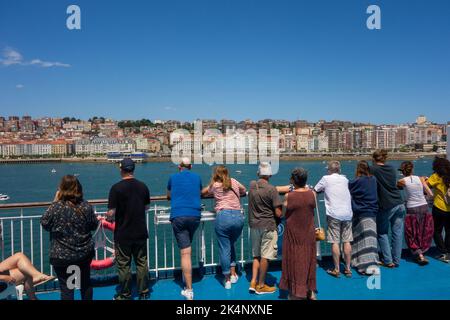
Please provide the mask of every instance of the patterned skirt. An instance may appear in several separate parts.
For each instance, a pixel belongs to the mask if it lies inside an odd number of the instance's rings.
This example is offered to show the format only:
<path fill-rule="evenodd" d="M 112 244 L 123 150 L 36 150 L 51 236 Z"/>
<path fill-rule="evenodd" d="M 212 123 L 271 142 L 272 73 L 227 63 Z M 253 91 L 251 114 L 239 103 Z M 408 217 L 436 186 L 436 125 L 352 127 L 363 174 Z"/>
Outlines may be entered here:
<path fill-rule="evenodd" d="M 376 221 L 375 217 L 353 217 L 353 242 L 351 243 L 352 247 L 352 259 L 351 261 L 352 267 L 356 268 L 360 273 L 365 273 L 370 266 L 377 266 L 379 262 L 378 249 L 377 234 Z"/>
<path fill-rule="evenodd" d="M 407 244 L 413 255 L 417 255 L 425 253 L 431 246 L 434 230 L 433 216 L 430 214 L 427 205 L 417 207 L 407 209 L 407 214 L 405 218 L 405 239 Z"/>

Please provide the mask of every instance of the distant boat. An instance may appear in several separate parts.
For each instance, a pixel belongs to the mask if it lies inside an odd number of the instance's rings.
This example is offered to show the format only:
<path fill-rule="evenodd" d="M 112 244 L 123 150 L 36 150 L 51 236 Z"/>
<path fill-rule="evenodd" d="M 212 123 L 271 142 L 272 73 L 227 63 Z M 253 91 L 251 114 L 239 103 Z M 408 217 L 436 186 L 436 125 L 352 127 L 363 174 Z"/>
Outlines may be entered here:
<path fill-rule="evenodd" d="M 74 173 L 74 176 L 77 177 L 81 174 L 78 173 Z"/>
<path fill-rule="evenodd" d="M 8 195 L 4 194 L 0 194 L 0 201 L 5 201 L 10 199 L 10 197 Z"/>
<path fill-rule="evenodd" d="M 236 173 L 241 174 L 243 172 L 240 170 L 236 170 Z"/>
<path fill-rule="evenodd" d="M 51 173 L 56 173 L 56 169 L 53 168 L 51 171 Z"/>

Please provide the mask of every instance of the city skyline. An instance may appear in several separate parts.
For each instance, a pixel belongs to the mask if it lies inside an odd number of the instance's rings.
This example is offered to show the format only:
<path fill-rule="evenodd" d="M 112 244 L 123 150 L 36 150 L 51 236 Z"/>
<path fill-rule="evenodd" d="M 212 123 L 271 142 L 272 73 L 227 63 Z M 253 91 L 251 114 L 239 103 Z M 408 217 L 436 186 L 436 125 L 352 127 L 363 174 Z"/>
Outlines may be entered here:
<path fill-rule="evenodd" d="M 209 118 L 199 118 L 191 120 L 183 120 L 174 118 L 168 119 L 149 118 L 127 119 L 117 119 L 103 115 L 96 115 L 85 118 L 77 118 L 72 115 L 66 115 L 63 117 L 57 117 L 48 115 L 44 116 L 34 117 L 29 114 L 17 115 L 6 115 L 0 114 L 0 119 L 7 121 L 12 119 L 17 121 L 25 119 L 29 119 L 33 121 L 36 121 L 44 119 L 60 119 L 66 122 L 80 121 L 87 122 L 94 122 L 101 119 L 109 121 L 113 121 L 118 123 L 123 122 L 129 122 L 150 121 L 154 124 L 162 124 L 166 123 L 177 122 L 181 124 L 186 123 L 194 124 L 197 121 L 215 121 L 218 123 L 225 121 L 235 122 L 237 124 L 243 122 L 250 121 L 254 123 L 258 123 L 270 121 L 273 122 L 289 122 L 292 126 L 297 122 L 305 122 L 311 124 L 315 124 L 323 122 L 327 123 L 342 122 L 360 125 L 370 125 L 374 126 L 393 125 L 407 125 L 416 124 L 421 121 L 431 124 L 443 125 L 450 124 L 450 119 L 436 122 L 429 119 L 427 115 L 423 114 L 418 115 L 414 118 L 396 123 L 392 122 L 380 123 L 376 123 L 368 121 L 352 121 L 345 119 L 320 119 L 316 121 L 313 121 L 309 119 L 289 119 L 275 118 L 253 119 L 248 118 L 246 119 L 234 119 L 230 117 L 221 119 Z"/>
<path fill-rule="evenodd" d="M 183 121 L 198 119 L 306 119 L 310 121 L 344 119 L 354 122 L 400 123 L 426 111 L 429 119 L 436 123 L 450 120 L 450 45 L 447 40 L 450 36 L 450 2 L 442 0 L 417 2 L 403 1 L 300 1 L 189 1 L 137 1 L 131 4 L 120 1 L 107 3 L 96 1 L 46 1 L 0 0 L 0 109 L 7 114 L 28 114 L 34 117 L 49 115 L 63 117 L 69 114 L 84 120 L 97 114 L 110 118 L 135 120 L 145 118 L 168 120 L 174 118 Z M 368 4 L 379 4 L 382 14 L 382 30 L 368 30 L 366 26 Z M 81 7 L 81 30 L 66 29 L 67 8 L 70 3 Z"/>

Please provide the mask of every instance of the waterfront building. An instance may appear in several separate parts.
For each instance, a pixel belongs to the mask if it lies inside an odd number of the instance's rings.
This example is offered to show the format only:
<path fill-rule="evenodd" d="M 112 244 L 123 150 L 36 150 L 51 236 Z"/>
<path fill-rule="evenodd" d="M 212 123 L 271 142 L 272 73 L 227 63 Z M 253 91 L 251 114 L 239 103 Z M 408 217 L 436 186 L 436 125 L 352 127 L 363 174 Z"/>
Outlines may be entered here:
<path fill-rule="evenodd" d="M 135 140 L 128 138 L 123 139 L 109 138 L 95 138 L 91 139 L 80 139 L 75 142 L 75 153 L 78 155 L 103 155 L 109 152 L 126 152 L 130 153 L 135 152 Z"/>

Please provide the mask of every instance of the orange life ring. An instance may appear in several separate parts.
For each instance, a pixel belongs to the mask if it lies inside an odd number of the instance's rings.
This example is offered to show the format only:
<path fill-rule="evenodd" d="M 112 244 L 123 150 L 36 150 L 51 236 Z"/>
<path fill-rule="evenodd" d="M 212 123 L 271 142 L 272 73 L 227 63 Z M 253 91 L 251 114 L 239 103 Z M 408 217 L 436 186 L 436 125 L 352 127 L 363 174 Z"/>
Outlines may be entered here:
<path fill-rule="evenodd" d="M 109 268 L 113 266 L 115 262 L 115 259 L 113 255 L 112 257 L 108 257 L 104 259 L 98 260 L 92 260 L 90 267 L 95 270 L 101 270 Z M 101 227 L 108 230 L 113 231 L 115 230 L 115 222 L 108 222 L 104 217 L 100 217 L 99 220 L 101 224 Z"/>

